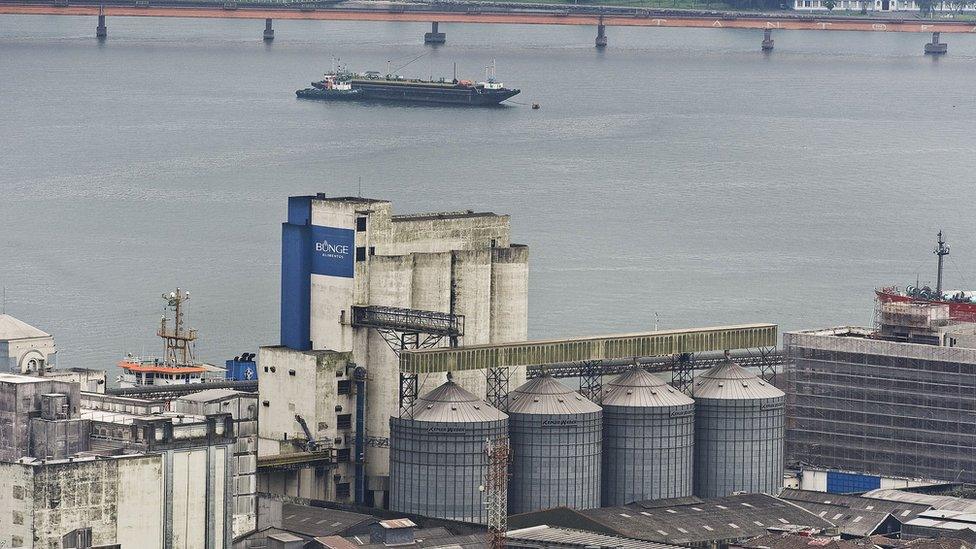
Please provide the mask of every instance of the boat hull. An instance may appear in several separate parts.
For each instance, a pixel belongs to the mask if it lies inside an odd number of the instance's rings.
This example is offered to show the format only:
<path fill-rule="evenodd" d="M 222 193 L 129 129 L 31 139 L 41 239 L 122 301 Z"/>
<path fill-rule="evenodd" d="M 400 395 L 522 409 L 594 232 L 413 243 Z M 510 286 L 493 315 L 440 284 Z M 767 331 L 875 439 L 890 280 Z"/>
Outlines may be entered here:
<path fill-rule="evenodd" d="M 339 101 L 357 100 L 361 98 L 361 92 L 357 90 L 330 90 L 319 88 L 308 88 L 296 91 L 296 97 L 304 99 Z"/>
<path fill-rule="evenodd" d="M 366 81 L 353 81 L 353 90 L 362 90 L 362 99 L 377 101 L 408 103 L 420 103 L 454 105 L 481 106 L 497 105 L 521 92 L 516 89 L 500 89 L 494 90 L 470 87 L 432 86 L 414 86 L 379 84 Z"/>

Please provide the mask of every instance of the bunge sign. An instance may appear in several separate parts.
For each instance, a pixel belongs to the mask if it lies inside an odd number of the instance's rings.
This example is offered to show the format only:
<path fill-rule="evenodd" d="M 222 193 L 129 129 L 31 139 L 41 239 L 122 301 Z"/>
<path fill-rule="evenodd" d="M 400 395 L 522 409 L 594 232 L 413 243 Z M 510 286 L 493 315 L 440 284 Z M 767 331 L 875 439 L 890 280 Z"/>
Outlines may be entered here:
<path fill-rule="evenodd" d="M 312 255 L 311 270 L 312 274 L 350 278 L 354 276 L 355 231 L 347 229 L 319 226 L 312 226 L 312 242 L 311 251 Z"/>

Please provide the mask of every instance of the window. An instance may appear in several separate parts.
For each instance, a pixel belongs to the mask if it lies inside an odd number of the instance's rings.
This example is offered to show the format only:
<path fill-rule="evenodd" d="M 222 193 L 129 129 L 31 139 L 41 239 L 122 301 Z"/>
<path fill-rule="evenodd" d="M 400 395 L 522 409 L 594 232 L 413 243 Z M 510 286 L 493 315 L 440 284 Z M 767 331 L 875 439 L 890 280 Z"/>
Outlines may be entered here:
<path fill-rule="evenodd" d="M 348 448 L 339 448 L 336 453 L 336 458 L 337 462 L 349 462 L 351 455 L 351 450 Z"/>
<path fill-rule="evenodd" d="M 346 395 L 351 394 L 351 380 L 339 380 L 337 383 L 337 393 L 340 395 Z"/>
<path fill-rule="evenodd" d="M 349 498 L 351 494 L 350 489 L 350 483 L 347 482 L 343 483 L 336 483 L 336 498 Z"/>
<path fill-rule="evenodd" d="M 367 217 L 357 217 L 356 222 L 356 232 L 365 232 L 367 227 Z"/>
<path fill-rule="evenodd" d="M 351 429 L 352 423 L 351 414 L 341 414 L 337 416 L 337 423 L 336 428 L 340 430 Z"/>
<path fill-rule="evenodd" d="M 357 247 L 356 250 L 356 256 L 355 260 L 358 262 L 361 262 L 366 260 L 366 248 L 364 247 Z"/>
<path fill-rule="evenodd" d="M 374 246 L 370 246 L 368 249 L 369 256 L 374 256 L 375 254 L 375 248 Z"/>

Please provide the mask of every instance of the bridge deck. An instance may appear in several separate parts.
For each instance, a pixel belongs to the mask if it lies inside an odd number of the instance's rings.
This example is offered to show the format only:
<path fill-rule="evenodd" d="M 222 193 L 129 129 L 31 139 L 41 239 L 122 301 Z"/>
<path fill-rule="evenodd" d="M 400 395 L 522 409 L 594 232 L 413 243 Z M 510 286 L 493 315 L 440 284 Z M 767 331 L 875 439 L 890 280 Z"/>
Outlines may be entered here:
<path fill-rule="evenodd" d="M 250 19 L 281 19 L 347 21 L 387 21 L 496 24 L 579 25 L 597 26 L 601 18 L 606 26 L 727 28 L 751 29 L 818 30 L 846 31 L 976 33 L 976 23 L 970 22 L 862 19 L 831 17 L 784 17 L 740 15 L 733 18 L 710 16 L 683 16 L 675 15 L 659 16 L 569 14 L 513 11 L 509 12 L 472 13 L 431 10 L 416 10 L 395 12 L 372 9 L 320 9 L 313 11 L 282 8 L 244 8 L 228 10 L 217 7 L 171 7 L 157 6 L 143 7 L 107 5 L 103 9 L 106 16 Z M 99 14 L 98 4 L 60 7 L 51 5 L 0 3 L 0 14 L 89 16 Z"/>

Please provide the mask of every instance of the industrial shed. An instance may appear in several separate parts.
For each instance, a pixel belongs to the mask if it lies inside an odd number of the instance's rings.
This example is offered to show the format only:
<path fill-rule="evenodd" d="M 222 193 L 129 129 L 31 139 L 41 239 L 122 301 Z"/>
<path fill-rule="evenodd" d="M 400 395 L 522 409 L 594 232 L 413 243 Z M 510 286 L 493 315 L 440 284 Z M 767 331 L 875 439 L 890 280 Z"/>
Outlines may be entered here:
<path fill-rule="evenodd" d="M 768 528 L 792 526 L 820 529 L 833 528 L 833 523 L 789 502 L 763 494 L 746 494 L 716 498 L 702 499 L 694 497 L 638 502 L 622 506 L 576 511 L 564 507 L 509 517 L 509 529 L 517 529 L 543 525 L 571 528 L 659 543 L 702 547 L 743 540 L 765 534 Z"/>

